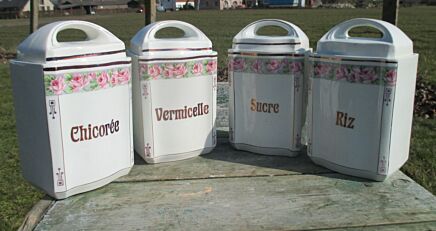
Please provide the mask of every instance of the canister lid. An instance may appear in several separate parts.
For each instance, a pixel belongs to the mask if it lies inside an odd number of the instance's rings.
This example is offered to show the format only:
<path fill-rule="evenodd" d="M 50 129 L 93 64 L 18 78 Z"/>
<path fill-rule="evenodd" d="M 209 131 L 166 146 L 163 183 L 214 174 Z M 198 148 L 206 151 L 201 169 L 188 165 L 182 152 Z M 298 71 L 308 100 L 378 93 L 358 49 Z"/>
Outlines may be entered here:
<path fill-rule="evenodd" d="M 123 42 L 107 30 L 95 24 L 84 21 L 62 21 L 51 23 L 40 28 L 25 39 L 17 48 L 17 60 L 22 61 L 36 63 L 43 63 L 65 57 L 71 57 L 90 56 L 101 53 L 121 52 L 125 58 L 125 46 Z M 75 29 L 83 31 L 87 37 L 85 41 L 61 42 L 57 40 L 58 33 L 68 29 Z"/>
<path fill-rule="evenodd" d="M 358 18 L 343 22 L 334 27 L 329 31 L 318 41 L 316 54 L 320 54 L 345 56 L 364 57 L 372 57 L 388 59 L 394 59 L 399 57 L 413 54 L 413 43 L 407 35 L 397 27 L 387 22 L 374 19 Z M 359 27 L 371 27 L 379 30 L 382 34 L 382 38 L 374 38 L 352 37 L 348 34 L 350 30 Z"/>
<path fill-rule="evenodd" d="M 174 20 L 169 20 L 165 21 L 161 21 L 153 23 L 141 29 L 131 40 L 130 52 L 136 55 L 141 55 L 147 53 L 155 53 L 159 52 L 159 55 L 173 56 L 179 53 L 205 52 L 212 52 L 212 43 L 206 35 L 201 30 L 190 24 L 185 22 Z M 165 28 L 176 28 L 181 30 L 185 33 L 182 37 L 174 38 L 156 38 L 156 33 Z"/>
<path fill-rule="evenodd" d="M 282 53 L 305 52 L 309 49 L 309 40 L 306 34 L 297 26 L 284 20 L 272 19 L 265 19 L 256 21 L 248 25 L 243 29 L 234 37 L 231 52 L 244 51 L 272 53 Z M 262 27 L 273 26 L 281 27 L 288 32 L 285 36 L 272 36 L 258 35 L 257 33 Z"/>

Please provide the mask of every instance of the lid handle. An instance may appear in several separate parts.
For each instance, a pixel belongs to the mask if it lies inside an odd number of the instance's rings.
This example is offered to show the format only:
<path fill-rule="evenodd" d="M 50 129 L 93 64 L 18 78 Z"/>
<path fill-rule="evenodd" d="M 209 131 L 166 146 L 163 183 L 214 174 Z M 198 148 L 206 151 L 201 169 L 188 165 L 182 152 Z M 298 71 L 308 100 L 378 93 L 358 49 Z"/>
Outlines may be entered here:
<path fill-rule="evenodd" d="M 349 31 L 357 27 L 370 27 L 376 29 L 382 33 L 382 38 L 366 38 L 366 39 L 372 40 L 385 41 L 383 42 L 393 43 L 392 32 L 399 30 L 398 28 L 389 23 L 380 20 L 361 18 L 356 19 L 352 19 L 339 24 L 330 30 L 326 35 L 326 39 L 330 40 L 339 39 L 359 39 L 361 40 L 365 38 L 359 37 L 353 37 L 349 35 Z"/>
<path fill-rule="evenodd" d="M 238 33 L 235 38 L 239 39 L 242 38 L 250 38 L 259 36 L 257 33 L 261 28 L 269 26 L 275 26 L 280 27 L 287 31 L 288 32 L 286 36 L 301 38 L 301 33 L 303 33 L 300 28 L 299 28 L 295 25 L 289 22 L 283 20 L 273 19 L 265 19 L 263 20 L 259 20 L 252 23 L 248 25 Z"/>
<path fill-rule="evenodd" d="M 195 40 L 195 39 L 200 40 L 208 40 L 208 39 L 204 33 L 194 26 L 188 23 L 176 20 L 169 20 L 165 21 L 162 21 L 151 24 L 145 28 L 147 32 L 145 36 L 144 35 L 145 40 L 158 40 L 156 37 L 156 33 L 161 30 L 165 28 L 176 28 L 182 30 L 184 33 L 183 39 L 185 39 L 189 38 Z M 164 39 L 159 39 L 160 40 L 166 40 Z"/>
<path fill-rule="evenodd" d="M 62 42 L 57 41 L 57 35 L 62 31 L 69 29 L 75 29 L 83 31 L 87 35 L 86 41 L 90 41 L 102 44 L 112 42 L 119 42 L 119 39 L 115 37 L 112 33 L 102 27 L 90 22 L 75 20 L 71 21 L 63 21 L 56 24 L 51 30 L 49 35 L 51 39 L 51 45 L 54 47 L 59 47 Z"/>

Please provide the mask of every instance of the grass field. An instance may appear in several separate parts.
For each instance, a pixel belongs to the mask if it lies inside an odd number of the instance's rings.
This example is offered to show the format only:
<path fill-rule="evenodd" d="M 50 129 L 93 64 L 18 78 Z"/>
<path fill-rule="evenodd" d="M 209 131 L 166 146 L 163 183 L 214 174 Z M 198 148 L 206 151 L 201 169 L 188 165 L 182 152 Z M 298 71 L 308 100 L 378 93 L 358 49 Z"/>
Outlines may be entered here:
<path fill-rule="evenodd" d="M 158 14 L 158 20 L 176 19 L 191 23 L 203 30 L 210 38 L 219 54 L 220 67 L 224 67 L 226 62 L 226 50 L 231 47 L 231 42 L 234 35 L 247 24 L 257 19 L 276 18 L 287 20 L 299 25 L 309 36 L 312 47 L 316 47 L 316 41 L 334 25 L 347 19 L 359 17 L 380 18 L 381 9 L 318 9 L 311 10 L 298 9 L 276 9 L 272 10 L 199 11 L 175 12 Z M 15 230 L 20 224 L 25 214 L 43 194 L 25 182 L 20 174 L 17 142 L 9 73 L 8 65 L 0 64 L 0 230 Z M 414 42 L 415 52 L 420 53 L 419 70 L 419 76 L 424 78 L 428 83 L 436 84 L 436 19 L 436 7 L 413 7 L 400 9 L 399 27 L 409 35 Z M 412 178 L 432 192 L 436 194 L 436 185 L 435 181 L 436 173 L 436 120 L 414 119 L 412 144 L 409 161 L 402 169 Z M 131 38 L 143 25 L 143 15 L 131 13 L 132 14 L 101 15 L 74 17 L 50 18 L 41 18 L 42 25 L 56 20 L 79 19 L 94 22 L 108 29 L 128 44 Z M 0 48 L 14 53 L 17 45 L 27 36 L 28 29 L 27 20 L 0 20 Z"/>

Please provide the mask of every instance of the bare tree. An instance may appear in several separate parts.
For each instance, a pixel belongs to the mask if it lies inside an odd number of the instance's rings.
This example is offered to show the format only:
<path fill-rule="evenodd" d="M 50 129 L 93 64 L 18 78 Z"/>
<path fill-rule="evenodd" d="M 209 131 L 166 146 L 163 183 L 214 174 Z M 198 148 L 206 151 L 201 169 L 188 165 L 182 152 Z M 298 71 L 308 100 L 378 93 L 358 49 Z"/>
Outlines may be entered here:
<path fill-rule="evenodd" d="M 29 0 L 31 1 L 30 4 L 30 33 L 32 33 L 38 29 L 38 21 L 39 5 L 39 1 L 41 0 Z"/>
<path fill-rule="evenodd" d="M 200 10 L 200 0 L 195 0 L 195 6 L 196 10 Z"/>
<path fill-rule="evenodd" d="M 144 0 L 145 10 L 145 25 L 148 25 L 155 22 L 156 20 L 156 0 Z"/>
<path fill-rule="evenodd" d="M 398 16 L 399 0 L 384 0 L 383 3 L 382 20 L 389 22 L 392 24 L 397 25 L 398 20 Z"/>

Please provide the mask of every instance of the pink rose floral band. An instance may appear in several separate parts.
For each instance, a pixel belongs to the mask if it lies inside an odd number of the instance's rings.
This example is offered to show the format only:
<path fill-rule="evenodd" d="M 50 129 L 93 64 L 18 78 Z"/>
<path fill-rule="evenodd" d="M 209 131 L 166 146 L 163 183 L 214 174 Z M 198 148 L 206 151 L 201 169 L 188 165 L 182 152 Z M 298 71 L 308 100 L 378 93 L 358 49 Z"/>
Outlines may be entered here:
<path fill-rule="evenodd" d="M 337 61 L 326 61 L 325 59 L 311 58 L 309 64 L 311 69 L 309 72 L 309 78 L 315 78 L 326 79 L 336 81 L 345 81 L 351 83 L 367 84 L 380 85 L 395 86 L 397 79 L 397 64 L 387 64 L 382 61 L 369 65 L 360 65 L 366 60 L 356 61 L 356 65 L 349 61 L 345 64 Z"/>
<path fill-rule="evenodd" d="M 304 67 L 304 58 L 300 57 L 295 57 L 289 56 L 275 58 L 267 57 L 257 57 L 235 56 L 230 56 L 229 59 L 229 71 L 238 72 L 252 73 L 259 74 L 291 74 L 297 76 L 303 75 Z"/>
<path fill-rule="evenodd" d="M 194 60 L 179 62 L 152 63 L 141 62 L 139 66 L 140 69 L 139 72 L 142 80 L 148 80 L 171 79 L 175 79 L 197 77 L 208 75 L 213 75 L 217 73 L 217 62 L 216 58 L 212 59 L 208 59 Z"/>
<path fill-rule="evenodd" d="M 58 74 L 45 74 L 44 79 L 46 95 L 56 95 L 69 94 L 79 92 L 86 92 L 99 90 L 109 88 L 115 87 L 120 85 L 124 85 L 129 83 L 131 79 L 130 67 L 117 67 L 119 68 L 114 68 L 96 71 L 78 72 Z"/>

